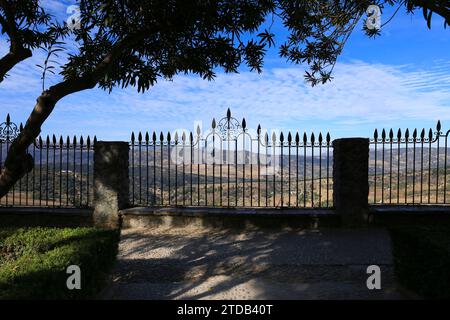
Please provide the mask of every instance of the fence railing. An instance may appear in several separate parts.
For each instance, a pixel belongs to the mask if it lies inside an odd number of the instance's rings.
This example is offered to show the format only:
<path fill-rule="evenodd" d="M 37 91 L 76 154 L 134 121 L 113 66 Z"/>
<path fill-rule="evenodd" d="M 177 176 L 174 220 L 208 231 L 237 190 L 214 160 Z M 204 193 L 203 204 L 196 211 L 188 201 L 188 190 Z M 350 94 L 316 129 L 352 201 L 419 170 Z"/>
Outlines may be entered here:
<path fill-rule="evenodd" d="M 437 123 L 436 131 L 423 129 L 419 132 L 416 128 L 411 133 L 408 128 L 403 134 L 400 129 L 395 133 L 391 128 L 388 133 L 383 129 L 380 135 L 376 129 L 371 144 L 369 164 L 369 183 L 370 189 L 369 202 L 375 204 L 446 204 L 450 202 L 450 177 L 447 173 L 449 155 L 448 141 L 450 130 L 442 133 L 440 121 Z"/>
<path fill-rule="evenodd" d="M 237 121 L 228 109 L 227 115 L 218 121 L 213 120 L 209 129 L 202 131 L 198 126 L 194 132 L 180 131 L 165 134 L 131 133 L 129 172 L 129 198 L 131 206 L 202 206 L 237 207 L 333 207 L 333 155 L 330 135 L 267 131 L 258 126 L 256 130 L 248 130 L 246 120 Z M 442 131 L 439 121 L 435 130 L 382 130 L 380 135 L 376 129 L 370 142 L 369 165 L 369 204 L 450 204 L 449 148 L 448 143 L 450 131 Z M 39 137 L 28 149 L 35 162 L 33 170 L 18 181 L 7 195 L 0 199 L 0 206 L 73 207 L 93 207 L 94 168 L 93 163 L 95 138 L 59 137 L 53 136 Z M 23 128 L 11 122 L 8 114 L 5 122 L 0 124 L 0 174 L 11 143 Z"/>
<path fill-rule="evenodd" d="M 26 207 L 30 206 L 47 207 L 91 207 L 93 202 L 93 148 L 96 138 L 92 139 L 88 136 L 85 140 L 82 136 L 78 139 L 74 135 L 73 139 L 54 136 L 39 137 L 31 147 L 26 151 L 34 157 L 34 168 L 15 184 L 8 194 L 0 199 L 0 206 Z M 11 122 L 8 114 L 6 121 L 0 125 L 0 173 L 11 143 L 22 129 L 22 125 L 18 126 Z"/>
<path fill-rule="evenodd" d="M 227 115 L 217 122 L 213 119 L 210 129 L 203 134 L 199 126 L 195 133 L 187 131 L 164 134 L 132 133 L 130 147 L 130 201 L 132 205 L 150 205 L 246 207 L 332 207 L 332 156 L 330 155 L 331 139 L 329 134 L 316 136 L 289 132 L 288 134 L 263 132 L 260 125 L 254 133 L 247 129 L 246 119 L 239 121 L 231 116 L 229 109 Z"/>

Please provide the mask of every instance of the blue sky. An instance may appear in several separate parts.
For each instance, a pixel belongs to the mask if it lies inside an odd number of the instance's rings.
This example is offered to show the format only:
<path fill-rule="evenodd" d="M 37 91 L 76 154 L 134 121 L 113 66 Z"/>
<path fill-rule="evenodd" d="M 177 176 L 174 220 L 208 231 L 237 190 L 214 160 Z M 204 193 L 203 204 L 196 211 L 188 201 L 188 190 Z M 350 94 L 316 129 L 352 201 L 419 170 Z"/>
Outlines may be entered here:
<path fill-rule="evenodd" d="M 140 95 L 133 87 L 125 90 L 116 89 L 110 94 L 97 88 L 72 95 L 61 100 L 43 127 L 42 134 L 83 135 L 95 135 L 102 140 L 128 140 L 132 131 L 172 131 L 176 129 L 192 130 L 196 121 L 202 121 L 204 126 L 208 126 L 213 117 L 220 118 L 224 116 L 227 108 L 231 108 L 233 115 L 240 119 L 245 116 L 249 127 L 256 128 L 259 122 L 264 128 L 287 131 L 330 132 L 332 137 L 371 136 L 374 128 L 434 127 L 439 118 L 447 130 L 450 125 L 450 28 L 444 29 L 442 19 L 433 18 L 432 29 L 428 30 L 421 12 L 409 16 L 401 9 L 397 16 L 383 28 L 381 36 L 374 39 L 367 38 L 362 31 L 362 22 L 354 31 L 337 63 L 333 82 L 312 88 L 305 84 L 303 78 L 305 67 L 289 64 L 273 50 L 268 51 L 263 74 L 251 73 L 244 66 L 239 74 L 226 74 L 219 72 L 217 78 L 211 82 L 192 76 L 177 76 L 171 81 L 162 80 L 148 92 Z M 12 120 L 18 123 L 26 120 L 41 89 L 39 70 L 35 65 L 44 61 L 43 52 L 36 52 L 34 56 L 16 67 L 0 86 L 0 116 L 10 113 Z M 67 6 L 76 2 L 47 0 L 42 3 L 61 19 L 65 19 Z M 281 25 L 274 25 L 275 43 L 280 44 L 285 35 Z M 7 49 L 7 42 L 0 38 L 0 53 L 4 54 Z M 386 10 L 382 16 L 382 22 L 391 16 L 393 10 Z M 49 84 L 57 82 L 60 78 L 56 76 L 50 79 Z"/>

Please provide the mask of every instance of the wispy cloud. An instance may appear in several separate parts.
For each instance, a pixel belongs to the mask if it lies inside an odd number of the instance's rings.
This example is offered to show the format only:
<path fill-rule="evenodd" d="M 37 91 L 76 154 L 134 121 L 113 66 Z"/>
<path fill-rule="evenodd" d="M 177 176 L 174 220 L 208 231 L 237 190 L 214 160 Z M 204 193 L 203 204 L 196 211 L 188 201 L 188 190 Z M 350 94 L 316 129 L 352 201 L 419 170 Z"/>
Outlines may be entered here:
<path fill-rule="evenodd" d="M 146 94 L 139 94 L 131 88 L 125 90 L 115 89 L 111 95 L 98 89 L 75 94 L 65 98 L 60 102 L 44 127 L 47 132 L 77 133 L 87 131 L 105 139 L 127 139 L 132 130 L 166 131 L 181 128 L 192 129 L 195 120 L 202 120 L 207 126 L 213 117 L 222 117 L 227 108 L 231 108 L 234 115 L 240 118 L 245 116 L 249 124 L 256 127 L 259 122 L 265 128 L 303 130 L 307 131 L 330 130 L 342 135 L 363 135 L 377 126 L 402 126 L 419 123 L 433 123 L 436 119 L 450 120 L 450 64 L 441 61 L 434 68 L 420 70 L 408 65 L 396 66 L 355 61 L 348 63 L 339 63 L 336 67 L 333 82 L 312 88 L 303 82 L 303 67 L 274 68 L 265 70 L 261 75 L 248 72 L 237 74 L 220 74 L 214 81 L 209 82 L 193 76 L 177 76 L 171 81 L 161 81 Z M 0 87 L 1 113 L 11 112 L 20 119 L 26 119 L 39 93 L 40 83 L 38 69 L 33 65 L 40 57 L 36 56 L 13 70 L 10 76 Z"/>

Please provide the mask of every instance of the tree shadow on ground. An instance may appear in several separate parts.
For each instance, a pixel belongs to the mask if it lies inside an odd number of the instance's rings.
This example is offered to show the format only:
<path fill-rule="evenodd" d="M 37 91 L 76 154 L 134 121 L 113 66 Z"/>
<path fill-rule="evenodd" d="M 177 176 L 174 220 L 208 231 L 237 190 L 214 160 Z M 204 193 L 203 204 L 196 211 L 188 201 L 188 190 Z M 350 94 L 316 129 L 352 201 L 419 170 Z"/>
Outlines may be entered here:
<path fill-rule="evenodd" d="M 374 263 L 390 268 L 392 262 L 390 255 L 383 252 L 385 244 L 372 241 L 370 232 L 366 235 L 362 232 L 357 233 L 359 243 L 355 243 L 355 234 L 347 234 L 340 229 L 329 232 L 299 230 L 229 229 L 199 228 L 148 228 L 150 229 L 123 230 L 118 263 L 114 275 L 114 284 L 109 298 L 138 299 L 250 299 L 350 298 L 351 291 L 362 291 L 354 296 L 361 298 L 376 296 L 369 293 L 366 286 L 367 275 L 364 266 Z M 368 252 L 363 257 L 361 251 Z M 376 297 L 382 297 L 382 293 L 378 293 Z"/>

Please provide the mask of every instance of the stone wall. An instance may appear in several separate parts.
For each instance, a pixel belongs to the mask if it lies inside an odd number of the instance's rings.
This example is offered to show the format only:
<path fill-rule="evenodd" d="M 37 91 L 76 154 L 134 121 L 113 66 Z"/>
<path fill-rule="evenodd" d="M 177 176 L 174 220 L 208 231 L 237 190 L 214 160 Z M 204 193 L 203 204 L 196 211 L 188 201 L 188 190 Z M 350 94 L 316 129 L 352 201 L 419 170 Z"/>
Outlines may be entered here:
<path fill-rule="evenodd" d="M 353 227 L 364 226 L 368 221 L 368 196 L 369 192 L 368 175 L 369 143 L 369 139 L 361 138 L 346 138 L 344 139 L 337 139 L 333 141 L 333 183 L 334 187 L 333 194 L 333 199 L 335 208 L 338 214 L 342 215 L 342 222 L 344 226 Z"/>
<path fill-rule="evenodd" d="M 120 227 L 119 210 L 129 207 L 129 175 L 128 171 L 129 165 L 129 144 L 126 142 L 108 142 L 98 141 L 94 147 L 94 212 L 93 219 L 96 226 L 107 228 L 115 228 Z"/>

